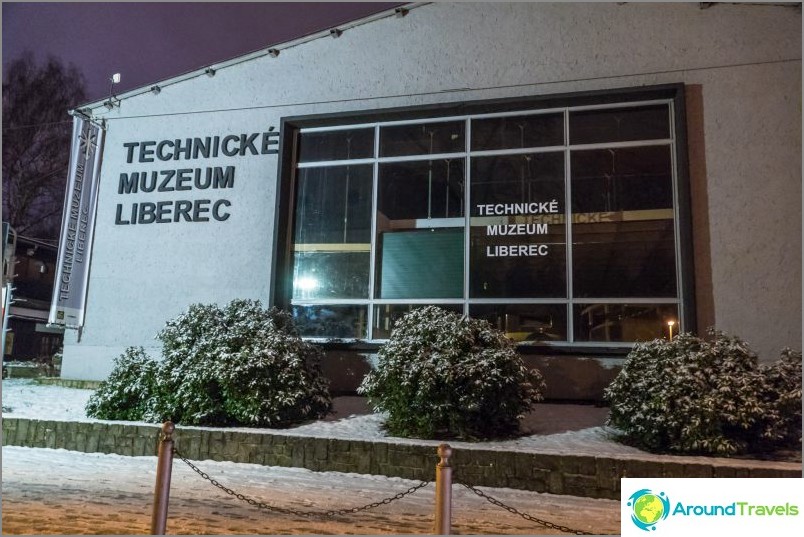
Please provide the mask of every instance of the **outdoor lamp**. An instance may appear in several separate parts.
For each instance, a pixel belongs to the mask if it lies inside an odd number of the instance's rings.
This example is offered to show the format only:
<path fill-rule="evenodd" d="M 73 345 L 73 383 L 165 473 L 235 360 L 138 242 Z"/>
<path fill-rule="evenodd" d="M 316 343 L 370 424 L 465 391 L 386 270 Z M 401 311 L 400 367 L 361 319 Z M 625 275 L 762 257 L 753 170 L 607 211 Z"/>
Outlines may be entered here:
<path fill-rule="evenodd" d="M 114 85 L 120 83 L 121 79 L 121 73 L 115 73 L 110 76 L 109 97 L 108 101 L 104 102 L 104 106 L 110 110 L 114 109 L 115 103 L 115 97 L 112 90 Z"/>

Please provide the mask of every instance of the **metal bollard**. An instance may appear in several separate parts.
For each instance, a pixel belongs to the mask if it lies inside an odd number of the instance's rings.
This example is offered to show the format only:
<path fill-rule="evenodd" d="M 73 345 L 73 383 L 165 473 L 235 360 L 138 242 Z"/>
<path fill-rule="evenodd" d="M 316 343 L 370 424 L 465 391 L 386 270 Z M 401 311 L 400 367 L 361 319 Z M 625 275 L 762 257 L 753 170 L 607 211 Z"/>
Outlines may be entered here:
<path fill-rule="evenodd" d="M 438 454 L 441 459 L 436 466 L 436 487 L 435 524 L 434 533 L 442 535 L 451 535 L 451 502 L 452 480 L 452 469 L 449 463 L 449 459 L 452 453 L 451 447 L 447 444 L 442 444 L 438 446 Z"/>
<path fill-rule="evenodd" d="M 164 535 L 166 530 L 166 525 L 171 479 L 171 475 L 173 459 L 173 442 L 172 435 L 175 429 L 174 424 L 170 421 L 163 423 L 160 435 L 160 441 L 158 451 L 158 457 L 153 510 L 151 524 L 151 535 Z"/>

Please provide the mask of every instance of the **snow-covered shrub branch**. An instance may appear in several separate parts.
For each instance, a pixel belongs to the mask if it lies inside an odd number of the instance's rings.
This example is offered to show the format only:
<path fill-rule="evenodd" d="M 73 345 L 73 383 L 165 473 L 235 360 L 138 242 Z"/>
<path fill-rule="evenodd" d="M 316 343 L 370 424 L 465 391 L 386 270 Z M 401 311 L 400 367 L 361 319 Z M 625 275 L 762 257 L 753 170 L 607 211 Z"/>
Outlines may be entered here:
<path fill-rule="evenodd" d="M 412 311 L 397 322 L 388 342 L 379 352 L 377 368 L 367 375 L 357 392 L 367 395 L 375 410 L 388 412 L 387 429 L 394 435 L 430 438 L 439 437 L 482 438 L 511 436 L 518 431 L 518 420 L 540 400 L 543 382 L 540 372 L 526 368 L 511 341 L 484 321 L 467 318 L 431 306 Z"/>
<path fill-rule="evenodd" d="M 769 366 L 759 366 L 757 357 L 742 340 L 714 330 L 709 330 L 710 341 L 682 333 L 671 341 L 660 339 L 636 345 L 627 358 L 621 371 L 604 394 L 611 406 L 608 422 L 622 431 L 624 441 L 655 452 L 701 453 L 727 455 L 771 449 L 801 437 L 801 353 L 786 350 L 780 362 Z"/>
<path fill-rule="evenodd" d="M 184 313 L 169 321 L 156 337 L 163 343 L 162 360 L 154 365 L 149 377 L 138 374 L 139 370 L 146 371 L 144 353 L 130 349 L 119 360 L 112 374 L 93 397 L 87 408 L 89 415 L 109 419 L 126 419 L 159 422 L 167 419 L 183 424 L 266 426 L 277 427 L 324 416 L 332 406 L 327 382 L 320 374 L 321 350 L 301 339 L 293 326 L 290 315 L 277 309 L 264 309 L 259 301 L 235 300 L 225 306 L 194 304 Z M 136 356 L 139 369 L 130 366 Z M 100 408 L 108 414 L 100 416 Z"/>

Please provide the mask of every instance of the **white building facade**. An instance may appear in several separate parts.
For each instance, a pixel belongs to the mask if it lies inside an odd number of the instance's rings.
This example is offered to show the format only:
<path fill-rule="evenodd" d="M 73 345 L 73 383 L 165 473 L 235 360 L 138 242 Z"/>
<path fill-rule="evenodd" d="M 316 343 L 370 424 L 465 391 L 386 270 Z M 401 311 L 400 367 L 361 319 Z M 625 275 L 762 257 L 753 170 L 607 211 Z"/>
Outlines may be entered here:
<path fill-rule="evenodd" d="M 337 39 L 327 32 L 237 58 L 124 94 L 111 110 L 98 101 L 81 109 L 106 127 L 85 322 L 81 331 L 66 334 L 62 377 L 102 380 L 125 347 L 143 345 L 158 357 L 157 331 L 191 303 L 225 303 L 236 298 L 254 298 L 292 311 L 303 334 L 328 349 L 325 367 L 337 392 L 354 389 L 397 318 L 410 308 L 430 303 L 489 321 L 518 342 L 521 352 L 547 376 L 549 398 L 597 399 L 633 342 L 714 327 L 745 338 L 764 359 L 774 359 L 783 346 L 801 347 L 801 11 L 785 6 L 670 4 L 437 3 L 411 6 L 343 26 Z"/>

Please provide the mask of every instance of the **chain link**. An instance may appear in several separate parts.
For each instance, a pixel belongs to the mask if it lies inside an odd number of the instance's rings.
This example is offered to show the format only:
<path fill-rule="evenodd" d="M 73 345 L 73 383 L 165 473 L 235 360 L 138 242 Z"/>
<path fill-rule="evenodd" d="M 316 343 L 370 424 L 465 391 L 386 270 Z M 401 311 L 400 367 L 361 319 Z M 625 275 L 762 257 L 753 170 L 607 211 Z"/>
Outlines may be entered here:
<path fill-rule="evenodd" d="M 379 501 L 356 507 L 324 511 L 307 511 L 273 506 L 246 496 L 227 487 L 208 475 L 183 456 L 175 447 L 173 452 L 198 475 L 219 489 L 232 496 L 257 508 L 274 512 L 306 518 L 317 517 L 332 517 L 361 512 L 392 503 L 418 491 L 428 485 L 430 481 L 423 481 L 412 487 L 393 496 L 385 498 Z M 582 535 L 595 535 L 592 533 L 549 522 L 518 510 L 492 497 L 475 487 L 464 483 L 455 483 L 461 485 L 490 503 L 527 520 L 548 528 L 571 534 Z"/>
<path fill-rule="evenodd" d="M 287 508 L 272 506 L 239 493 L 225 486 L 201 470 L 182 455 L 179 451 L 174 448 L 173 452 L 196 473 L 216 487 L 230 495 L 257 508 L 274 512 L 307 518 L 314 517 L 332 517 L 355 513 L 372 509 L 382 505 L 387 505 L 408 495 L 412 494 L 430 484 L 430 481 L 425 481 L 393 496 L 385 498 L 379 501 L 360 506 L 335 510 L 321 511 L 304 511 L 291 508 Z"/>
<path fill-rule="evenodd" d="M 592 533 L 571 528 L 540 519 L 527 513 L 522 512 L 492 497 L 473 486 L 463 483 L 455 483 L 461 485 L 468 489 L 475 494 L 485 499 L 490 503 L 494 505 L 502 508 L 513 514 L 517 515 L 527 520 L 548 528 L 557 530 L 565 533 L 569 533 L 579 535 L 595 535 Z"/>

